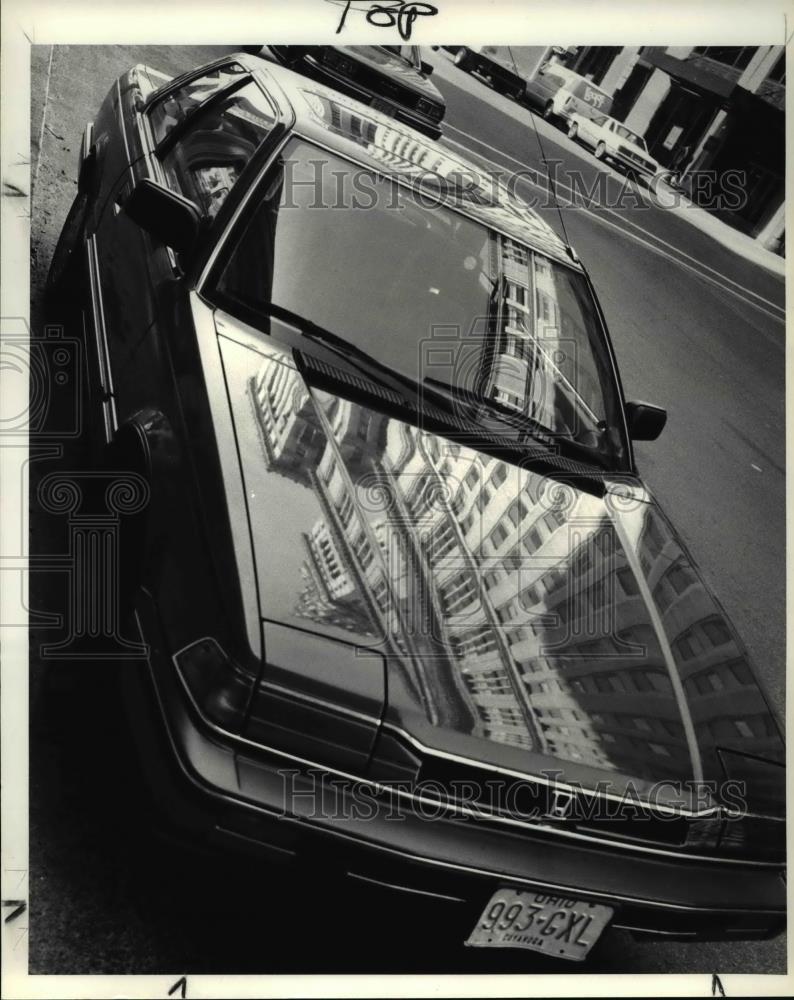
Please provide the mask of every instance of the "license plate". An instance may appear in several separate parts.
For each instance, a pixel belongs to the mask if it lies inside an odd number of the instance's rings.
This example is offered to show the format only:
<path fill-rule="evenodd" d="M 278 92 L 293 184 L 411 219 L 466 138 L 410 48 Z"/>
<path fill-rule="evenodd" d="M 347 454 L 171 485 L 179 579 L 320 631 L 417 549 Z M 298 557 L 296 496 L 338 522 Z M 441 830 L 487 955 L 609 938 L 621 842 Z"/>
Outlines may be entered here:
<path fill-rule="evenodd" d="M 392 103 L 377 97 L 372 99 L 371 106 L 376 110 L 389 115 L 393 115 L 395 110 L 395 105 Z"/>
<path fill-rule="evenodd" d="M 465 944 L 474 947 L 502 947 L 521 948 L 543 953 L 548 956 L 578 961 L 584 959 L 611 919 L 614 911 L 611 907 L 547 894 L 503 888 L 494 893 Z"/>

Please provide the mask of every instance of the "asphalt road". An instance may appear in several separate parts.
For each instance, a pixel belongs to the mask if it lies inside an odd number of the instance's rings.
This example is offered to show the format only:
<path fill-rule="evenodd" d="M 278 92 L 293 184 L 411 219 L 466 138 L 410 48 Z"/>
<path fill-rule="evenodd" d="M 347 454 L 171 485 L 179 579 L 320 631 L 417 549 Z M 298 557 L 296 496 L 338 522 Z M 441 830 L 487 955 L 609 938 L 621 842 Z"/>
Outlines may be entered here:
<path fill-rule="evenodd" d="M 211 863 L 151 839 L 134 786 L 134 768 L 112 724 L 112 713 L 66 693 L 57 704 L 34 700 L 31 718 L 31 973 L 126 972 L 456 972 L 541 971 L 530 954 L 463 950 L 457 922 L 348 885 L 341 891 L 237 862 Z M 784 285 L 782 279 L 741 259 L 682 219 L 638 193 L 614 207 L 571 208 L 563 213 L 567 234 L 591 273 L 608 319 L 627 396 L 657 402 L 669 408 L 669 423 L 660 441 L 638 447 L 640 469 L 680 530 L 750 649 L 777 708 L 783 715 L 785 623 Z M 36 47 L 32 63 L 32 318 L 38 321 L 41 291 L 51 252 L 75 190 L 75 163 L 81 132 L 118 74 L 139 61 L 173 74 L 208 61 L 226 50 L 206 47 Z M 447 139 L 509 169 L 539 168 L 539 152 L 529 113 L 460 72 L 438 53 L 436 78 L 448 101 Z M 783 973 L 786 967 L 785 938 L 750 944 L 643 943 L 614 931 L 601 940 L 586 971 Z M 547 160 L 558 159 L 590 188 L 603 166 L 545 123 L 538 125 Z M 326 915 L 321 934 L 299 935 L 307 895 Z M 608 170 L 607 190 L 619 202 L 622 179 Z M 37 685 L 36 636 L 32 648 L 34 694 Z M 407 928 L 398 941 L 387 930 L 396 926 Z M 559 228 L 557 211 L 547 209 L 548 222 Z M 522 181 L 527 196 L 538 189 Z M 377 919 L 388 906 L 389 922 Z"/>

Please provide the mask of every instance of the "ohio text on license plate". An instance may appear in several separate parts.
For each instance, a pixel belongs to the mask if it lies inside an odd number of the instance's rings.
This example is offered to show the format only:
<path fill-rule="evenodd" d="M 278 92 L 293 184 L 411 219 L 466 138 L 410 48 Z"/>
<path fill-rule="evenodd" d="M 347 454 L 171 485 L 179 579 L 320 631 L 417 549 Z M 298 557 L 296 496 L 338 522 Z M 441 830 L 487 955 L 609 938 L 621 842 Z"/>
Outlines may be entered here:
<path fill-rule="evenodd" d="M 476 947 L 513 947 L 537 951 L 552 957 L 582 961 L 614 915 L 611 907 L 548 894 L 504 888 L 494 893 L 465 944 Z"/>

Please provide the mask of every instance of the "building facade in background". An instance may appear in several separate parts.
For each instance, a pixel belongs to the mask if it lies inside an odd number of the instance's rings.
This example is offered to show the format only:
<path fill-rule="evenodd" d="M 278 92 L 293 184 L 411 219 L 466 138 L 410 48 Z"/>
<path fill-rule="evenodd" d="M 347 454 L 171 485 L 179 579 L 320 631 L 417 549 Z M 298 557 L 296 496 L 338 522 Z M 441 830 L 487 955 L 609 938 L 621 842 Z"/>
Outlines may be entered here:
<path fill-rule="evenodd" d="M 785 55 L 783 45 L 760 46 L 628 47 L 579 47 L 554 57 L 592 81 L 614 98 L 613 116 L 644 136 L 650 151 L 662 165 L 679 171 L 695 202 L 705 198 L 707 207 L 728 223 L 760 240 L 767 247 L 781 252 L 784 240 L 785 152 Z M 733 171 L 733 195 L 721 204 L 709 205 L 706 191 L 693 189 L 697 174 L 708 170 L 723 178 Z"/>

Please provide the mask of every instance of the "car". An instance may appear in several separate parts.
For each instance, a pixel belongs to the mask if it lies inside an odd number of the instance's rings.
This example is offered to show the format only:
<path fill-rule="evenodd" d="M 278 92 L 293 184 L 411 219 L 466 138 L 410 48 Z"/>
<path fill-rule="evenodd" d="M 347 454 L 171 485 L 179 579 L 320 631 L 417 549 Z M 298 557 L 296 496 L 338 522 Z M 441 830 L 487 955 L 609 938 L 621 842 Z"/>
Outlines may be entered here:
<path fill-rule="evenodd" d="M 535 76 L 527 81 L 525 96 L 525 101 L 530 107 L 540 111 L 547 120 L 552 118 L 554 114 L 554 99 L 557 94 L 567 83 L 567 78 L 561 74 L 565 68 L 553 63 L 547 63 Z"/>
<path fill-rule="evenodd" d="M 517 101 L 524 100 L 526 88 L 526 80 L 520 69 L 516 64 L 508 47 L 484 46 L 477 48 L 460 46 L 455 49 L 453 56 L 454 64 L 463 71 L 476 74 L 492 86 L 497 91 Z"/>
<path fill-rule="evenodd" d="M 667 417 L 658 405 L 625 400 L 603 312 L 583 262 L 526 202 L 464 157 L 371 107 L 258 57 L 236 53 L 173 80 L 141 64 L 117 80 L 82 139 L 76 199 L 54 254 L 48 285 L 48 314 L 84 339 L 90 467 L 142 496 L 136 509 L 120 487 L 96 493 L 115 503 L 118 549 L 115 631 L 125 641 L 116 675 L 131 740 L 158 811 L 186 842 L 218 852 L 247 852 L 352 878 L 441 910 L 469 946 L 525 948 L 554 960 L 584 960 L 599 936 L 614 929 L 688 939 L 761 938 L 780 932 L 786 915 L 783 738 L 745 648 L 665 512 L 638 475 L 632 442 L 657 438 Z"/>
<path fill-rule="evenodd" d="M 575 114 L 580 117 L 590 117 L 609 114 L 613 105 L 613 98 L 590 80 L 565 67 L 553 66 L 554 76 L 561 76 L 564 84 L 556 91 L 543 116 L 560 127 L 567 127 Z"/>
<path fill-rule="evenodd" d="M 420 46 L 404 45 L 334 46 L 292 46 L 276 45 L 260 47 L 246 46 L 246 51 L 269 56 L 281 64 L 358 99 L 435 138 L 441 135 L 440 124 L 446 112 L 445 98 L 429 78 L 433 71 L 433 65 L 422 60 Z"/>
<path fill-rule="evenodd" d="M 635 175 L 648 179 L 654 178 L 662 172 L 658 163 L 650 154 L 644 139 L 622 123 L 606 115 L 597 115 L 589 116 L 576 113 L 570 115 L 569 121 L 568 136 L 576 141 L 593 149 L 597 159 L 611 162 Z"/>
<path fill-rule="evenodd" d="M 560 89 L 565 86 L 569 78 L 567 69 L 554 62 L 540 62 L 546 52 L 546 48 L 491 46 L 476 48 L 458 46 L 450 47 L 455 65 L 467 72 L 474 73 L 487 82 L 496 90 L 543 113 L 547 119 L 554 115 L 554 99 Z"/>

